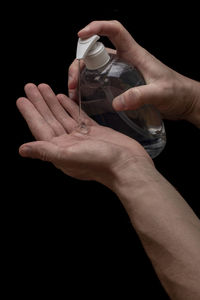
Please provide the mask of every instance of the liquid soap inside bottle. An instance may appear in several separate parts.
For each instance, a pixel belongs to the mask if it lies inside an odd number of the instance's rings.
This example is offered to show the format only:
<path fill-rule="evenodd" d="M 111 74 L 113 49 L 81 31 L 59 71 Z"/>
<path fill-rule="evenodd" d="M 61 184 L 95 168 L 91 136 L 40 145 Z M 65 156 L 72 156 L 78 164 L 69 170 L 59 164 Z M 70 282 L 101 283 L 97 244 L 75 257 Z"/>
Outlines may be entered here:
<path fill-rule="evenodd" d="M 77 59 L 84 59 L 86 67 L 81 72 L 79 81 L 80 107 L 94 120 L 101 125 L 109 127 L 126 135 L 138 141 L 147 151 L 152 158 L 153 158 L 160 154 L 164 148 L 166 143 L 166 137 L 164 124 L 159 113 L 155 107 L 151 105 L 145 105 L 136 110 L 126 111 L 116 111 L 113 109 L 112 102 L 114 98 L 129 89 L 146 84 L 144 78 L 136 68 L 122 60 L 114 54 L 108 54 L 103 44 L 97 41 L 100 37 L 95 35 L 85 40 L 79 39 L 77 49 Z"/>

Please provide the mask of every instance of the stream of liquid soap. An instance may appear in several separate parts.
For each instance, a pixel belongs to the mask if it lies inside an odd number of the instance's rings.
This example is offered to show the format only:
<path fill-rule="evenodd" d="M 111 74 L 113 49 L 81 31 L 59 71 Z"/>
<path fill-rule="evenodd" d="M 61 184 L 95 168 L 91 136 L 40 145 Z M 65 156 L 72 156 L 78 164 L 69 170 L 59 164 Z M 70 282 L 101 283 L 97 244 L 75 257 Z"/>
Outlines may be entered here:
<path fill-rule="evenodd" d="M 78 93 L 78 98 L 79 112 L 78 121 L 79 127 L 81 124 L 81 94 L 80 79 L 80 60 L 78 60 L 78 83 L 77 90 L 78 88 L 77 95 Z"/>
<path fill-rule="evenodd" d="M 88 128 L 84 121 L 82 120 L 81 107 L 81 82 L 80 77 L 81 73 L 80 66 L 80 59 L 78 59 L 78 83 L 77 87 L 78 103 L 79 107 L 78 124 L 78 128 L 81 132 L 86 134 L 87 132 L 88 134 Z"/>

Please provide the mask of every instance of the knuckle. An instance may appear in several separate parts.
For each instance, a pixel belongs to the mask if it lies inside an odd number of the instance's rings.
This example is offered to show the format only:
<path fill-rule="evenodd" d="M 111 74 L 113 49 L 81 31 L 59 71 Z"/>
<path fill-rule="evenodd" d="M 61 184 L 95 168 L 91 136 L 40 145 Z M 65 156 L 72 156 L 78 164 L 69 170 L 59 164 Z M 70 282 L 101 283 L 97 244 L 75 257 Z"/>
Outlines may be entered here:
<path fill-rule="evenodd" d="M 132 108 L 130 107 L 135 106 L 135 104 L 138 100 L 140 97 L 141 91 L 136 86 L 135 88 L 131 88 L 128 90 L 127 91 L 124 95 L 124 101 L 126 106 Z"/>
<path fill-rule="evenodd" d="M 111 21 L 115 27 L 117 33 L 121 33 L 124 29 L 124 26 L 117 20 L 113 20 Z"/>
<path fill-rule="evenodd" d="M 132 90 L 132 95 L 135 100 L 138 100 L 141 96 L 141 89 L 137 87 L 134 88 L 130 90 Z"/>
<path fill-rule="evenodd" d="M 43 151 L 41 151 L 40 155 L 40 159 L 43 161 L 48 161 L 46 153 Z"/>
<path fill-rule="evenodd" d="M 127 104 L 130 104 L 132 100 L 133 96 L 133 89 L 131 88 L 128 90 L 127 91 L 125 94 L 125 100 Z"/>
<path fill-rule="evenodd" d="M 95 26 L 96 28 L 96 24 L 97 25 L 102 21 L 94 21 L 96 20 L 92 21 L 85 26 L 90 29 L 90 30 L 94 28 Z"/>
<path fill-rule="evenodd" d="M 41 148 L 39 154 L 40 159 L 43 161 L 49 161 L 47 154 L 45 150 L 46 149 Z"/>
<path fill-rule="evenodd" d="M 121 27 L 122 27 L 122 24 L 117 20 L 112 20 L 111 22 L 115 24 L 116 26 Z"/>

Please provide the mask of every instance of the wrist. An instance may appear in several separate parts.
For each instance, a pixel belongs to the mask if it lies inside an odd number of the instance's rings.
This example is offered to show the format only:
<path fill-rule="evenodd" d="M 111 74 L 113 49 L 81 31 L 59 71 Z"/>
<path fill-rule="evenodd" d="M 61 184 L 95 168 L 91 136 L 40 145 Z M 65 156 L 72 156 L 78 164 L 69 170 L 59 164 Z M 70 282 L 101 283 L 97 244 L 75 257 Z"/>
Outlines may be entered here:
<path fill-rule="evenodd" d="M 185 85 L 187 90 L 186 97 L 188 98 L 190 106 L 189 105 L 189 109 L 186 115 L 185 116 L 185 120 L 186 120 L 195 125 L 196 127 L 200 128 L 200 83 L 194 80 L 186 78 Z"/>
<path fill-rule="evenodd" d="M 111 183 L 108 187 L 117 195 L 128 212 L 132 207 L 133 209 L 137 202 L 144 198 L 143 196 L 145 192 L 150 193 L 149 192 L 155 184 L 155 183 L 159 181 L 161 176 L 155 167 L 152 160 L 145 157 L 139 157 L 135 156 L 128 159 L 120 165 L 112 169 L 112 179 Z"/>
<path fill-rule="evenodd" d="M 146 160 L 141 158 L 137 161 L 127 161 L 127 166 L 115 173 L 112 189 L 116 194 L 120 200 L 129 216 L 132 223 L 137 232 L 142 232 L 146 234 L 152 224 L 157 220 L 164 219 L 166 215 L 170 215 L 172 219 L 182 217 L 195 219 L 199 225 L 199 221 L 196 217 L 194 218 L 194 213 L 178 192 L 156 169 L 153 164 Z"/>

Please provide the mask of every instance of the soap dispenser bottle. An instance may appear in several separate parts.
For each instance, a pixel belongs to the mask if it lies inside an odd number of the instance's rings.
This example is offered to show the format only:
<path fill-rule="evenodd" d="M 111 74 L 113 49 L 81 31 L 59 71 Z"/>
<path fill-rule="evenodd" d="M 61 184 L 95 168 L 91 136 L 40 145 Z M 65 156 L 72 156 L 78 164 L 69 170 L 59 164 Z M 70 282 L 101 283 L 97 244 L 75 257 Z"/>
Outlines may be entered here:
<path fill-rule="evenodd" d="M 140 86 L 145 84 L 144 78 L 134 66 L 128 64 L 114 54 L 109 54 L 102 43 L 97 41 L 100 37 L 98 35 L 94 35 L 87 39 L 83 39 L 79 38 L 77 48 L 76 58 L 84 60 L 85 66 L 80 75 L 80 83 L 81 105 L 82 109 L 94 120 L 101 125 L 108 126 L 138 141 L 146 150 L 152 158 L 154 158 L 159 155 L 164 148 L 166 143 L 166 137 L 164 124 L 158 111 L 153 105 L 146 104 L 137 110 L 125 111 L 115 111 L 112 106 L 112 102 L 114 98 L 132 87 Z"/>

